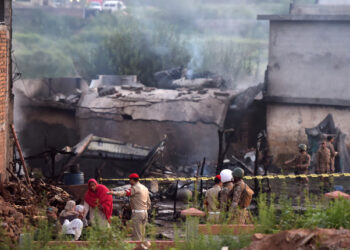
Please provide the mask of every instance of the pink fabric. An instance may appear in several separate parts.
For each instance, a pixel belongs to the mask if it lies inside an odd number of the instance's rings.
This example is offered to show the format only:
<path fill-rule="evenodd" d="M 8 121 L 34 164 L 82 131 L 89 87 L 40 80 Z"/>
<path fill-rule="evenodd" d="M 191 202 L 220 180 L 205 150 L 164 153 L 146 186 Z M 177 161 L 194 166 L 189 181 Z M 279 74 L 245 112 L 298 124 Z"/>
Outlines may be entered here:
<path fill-rule="evenodd" d="M 85 195 L 85 201 L 93 208 L 94 208 L 99 205 L 101 205 L 104 213 L 105 214 L 108 221 L 110 222 L 110 217 L 112 216 L 113 206 L 113 200 L 112 195 L 108 195 L 107 192 L 109 192 L 109 189 L 105 186 L 101 184 L 98 184 L 96 180 L 91 178 L 88 182 L 88 188 L 89 188 Z M 94 193 L 90 188 L 90 183 L 93 182 L 96 184 L 96 189 Z"/>

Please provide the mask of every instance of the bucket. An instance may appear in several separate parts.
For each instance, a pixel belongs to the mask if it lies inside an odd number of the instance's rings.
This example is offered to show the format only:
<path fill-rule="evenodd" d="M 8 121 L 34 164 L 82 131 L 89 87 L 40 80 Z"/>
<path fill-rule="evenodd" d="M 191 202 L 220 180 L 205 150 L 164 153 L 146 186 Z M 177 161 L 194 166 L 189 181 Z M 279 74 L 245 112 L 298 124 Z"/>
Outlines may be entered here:
<path fill-rule="evenodd" d="M 79 185 L 84 184 L 84 174 L 83 172 L 73 173 L 69 172 L 65 172 L 63 178 L 64 185 Z"/>

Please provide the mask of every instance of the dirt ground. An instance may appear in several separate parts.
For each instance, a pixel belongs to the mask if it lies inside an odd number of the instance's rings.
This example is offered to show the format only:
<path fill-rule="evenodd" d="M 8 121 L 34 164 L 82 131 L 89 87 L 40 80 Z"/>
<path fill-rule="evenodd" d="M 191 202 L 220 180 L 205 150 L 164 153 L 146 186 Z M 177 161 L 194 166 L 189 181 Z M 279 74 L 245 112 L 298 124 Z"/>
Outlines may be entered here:
<path fill-rule="evenodd" d="M 298 250 L 321 249 L 350 249 L 350 230 L 342 229 L 337 230 L 335 229 L 323 229 L 317 228 L 313 230 L 303 229 L 296 229 L 285 231 L 270 235 L 258 234 L 253 235 L 253 241 L 250 246 L 243 249 L 248 250 L 293 250 L 298 249 Z"/>

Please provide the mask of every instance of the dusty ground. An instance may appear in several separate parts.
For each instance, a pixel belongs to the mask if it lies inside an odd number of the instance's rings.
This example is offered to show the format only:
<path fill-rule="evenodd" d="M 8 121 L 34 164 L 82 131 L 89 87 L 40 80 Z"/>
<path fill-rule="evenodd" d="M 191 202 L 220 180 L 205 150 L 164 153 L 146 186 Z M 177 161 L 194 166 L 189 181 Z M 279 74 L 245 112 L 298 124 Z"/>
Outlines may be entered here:
<path fill-rule="evenodd" d="M 258 234 L 254 234 L 252 244 L 248 247 L 243 249 L 248 250 L 292 250 L 299 249 L 297 250 L 320 249 L 350 249 L 350 230 L 340 229 L 341 230 L 331 229 L 322 229 L 318 228 L 313 230 L 303 229 L 297 229 L 285 231 L 270 235 Z"/>

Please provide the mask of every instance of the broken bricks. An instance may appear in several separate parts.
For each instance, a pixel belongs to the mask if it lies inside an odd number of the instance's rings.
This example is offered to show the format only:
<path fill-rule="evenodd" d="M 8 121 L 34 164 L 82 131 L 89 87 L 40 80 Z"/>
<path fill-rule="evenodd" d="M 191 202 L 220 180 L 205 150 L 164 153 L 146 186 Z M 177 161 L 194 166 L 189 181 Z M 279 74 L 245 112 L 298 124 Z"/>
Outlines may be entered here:
<path fill-rule="evenodd" d="M 3 185 L 0 198 L 0 218 L 1 222 L 0 226 L 3 231 L 5 236 L 9 237 L 13 242 L 17 242 L 24 226 L 25 218 L 28 218 L 31 223 L 36 223 L 34 218 L 38 218 L 39 212 L 38 204 L 49 206 L 54 206 L 61 210 L 64 208 L 66 202 L 71 199 L 70 195 L 62 189 L 58 187 L 45 183 L 41 180 L 35 180 L 31 183 L 35 191 L 34 195 L 29 189 L 28 190 L 22 182 L 17 183 L 11 182 Z"/>
<path fill-rule="evenodd" d="M 253 241 L 249 247 L 243 248 L 246 250 L 263 250 L 267 249 L 272 250 L 286 249 L 284 250 L 293 249 L 350 249 L 350 230 L 342 229 L 325 229 L 317 228 L 313 230 L 307 229 L 296 229 L 285 231 L 270 235 L 258 234 L 254 235 L 252 239 Z"/>

